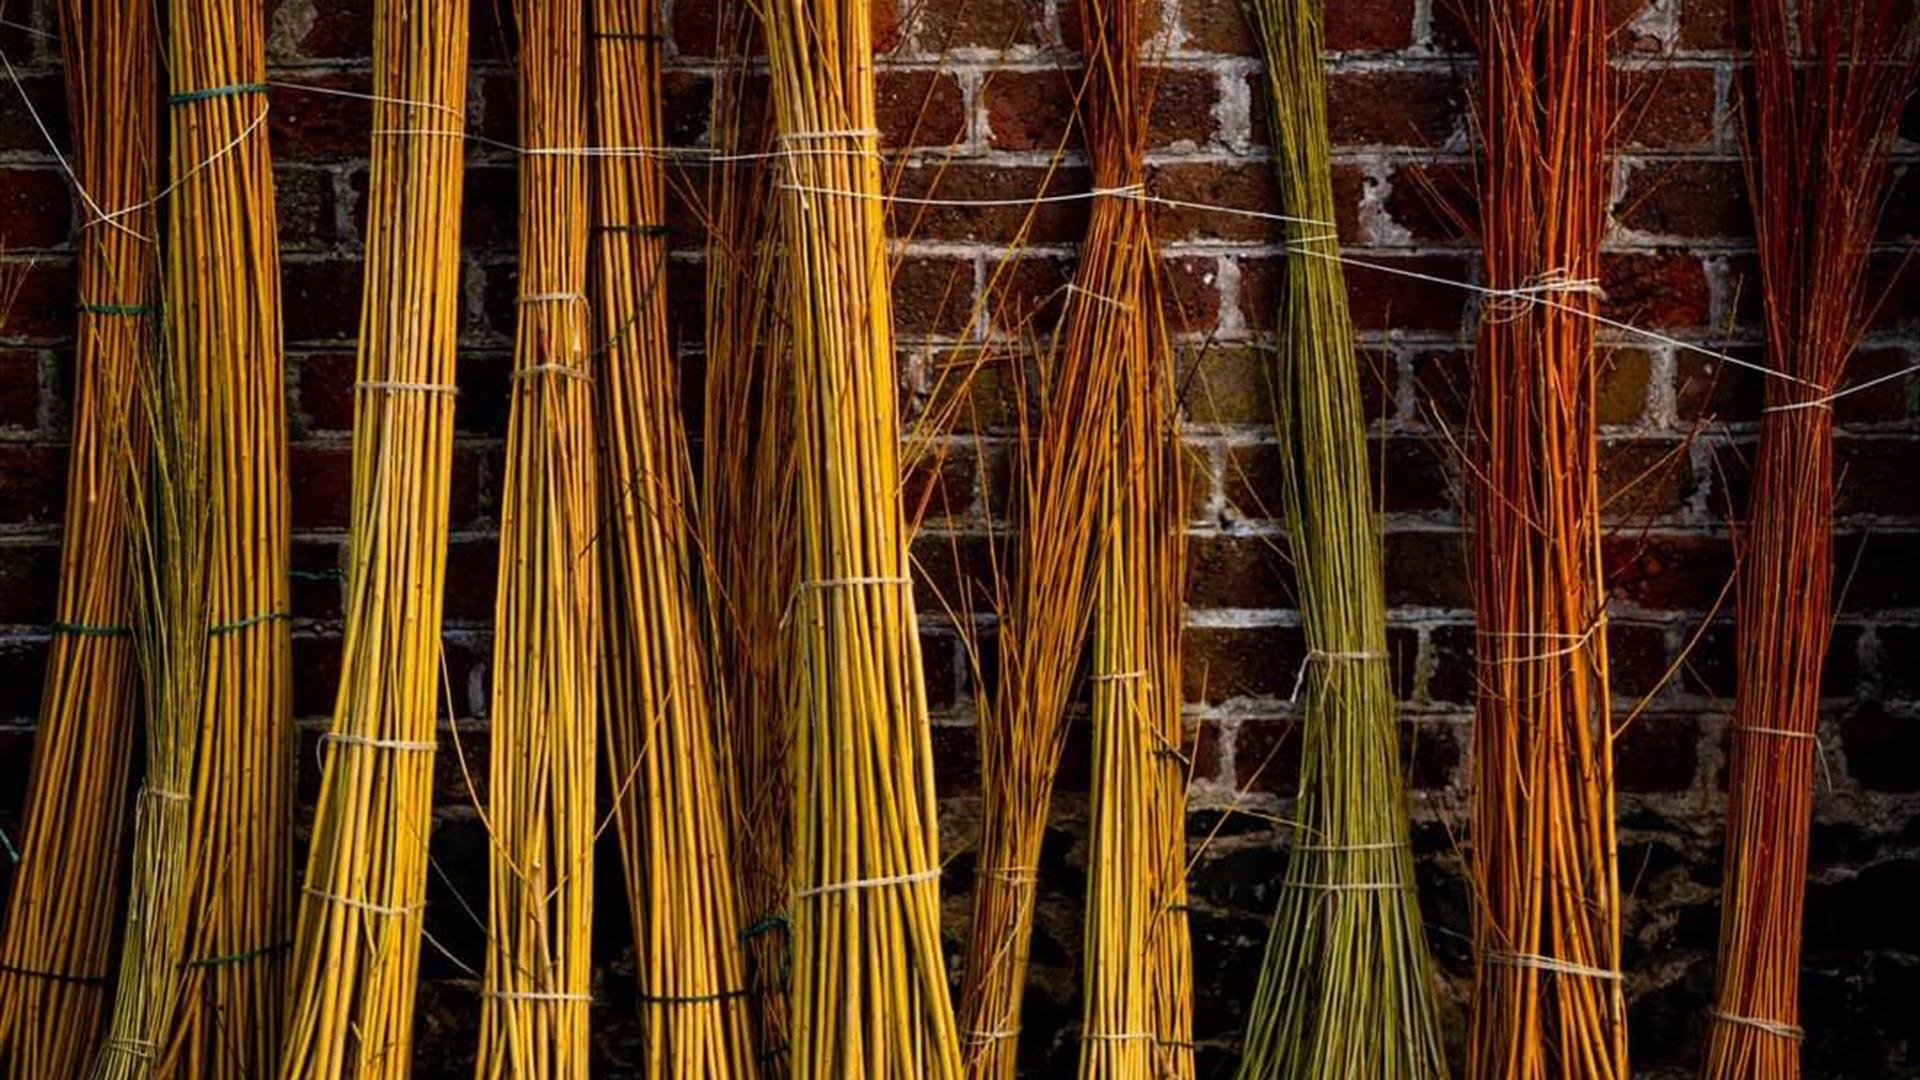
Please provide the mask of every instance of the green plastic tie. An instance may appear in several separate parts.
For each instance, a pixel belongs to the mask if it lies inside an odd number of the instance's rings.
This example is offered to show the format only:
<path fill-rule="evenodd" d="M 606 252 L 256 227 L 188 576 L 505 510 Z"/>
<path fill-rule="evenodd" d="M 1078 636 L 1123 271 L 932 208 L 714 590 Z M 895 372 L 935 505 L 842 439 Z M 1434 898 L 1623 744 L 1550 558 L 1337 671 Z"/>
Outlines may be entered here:
<path fill-rule="evenodd" d="M 248 950 L 212 957 L 183 960 L 180 965 L 184 968 L 210 968 L 244 963 L 256 959 L 290 948 L 292 941 L 281 941 L 272 944 Z"/>
<path fill-rule="evenodd" d="M 176 106 L 225 97 L 267 92 L 269 88 L 267 82 L 234 84 L 178 93 L 169 96 L 169 104 Z"/>
<path fill-rule="evenodd" d="M 16 974 L 24 977 L 58 983 L 105 987 L 111 982 L 106 975 L 89 976 L 37 969 L 0 962 L 0 972 Z"/>
<path fill-rule="evenodd" d="M 131 627 L 117 625 L 93 624 L 74 622 L 56 621 L 50 624 L 50 632 L 55 635 L 102 638 L 131 638 L 134 632 Z"/>
<path fill-rule="evenodd" d="M 4 847 L 5 852 L 12 863 L 17 865 L 21 861 L 21 857 L 4 828 L 0 828 L 0 847 Z"/>
<path fill-rule="evenodd" d="M 746 996 L 748 991 L 743 988 L 698 995 L 660 995 L 638 994 L 638 1000 L 643 1003 L 677 1005 L 696 1005 L 717 1003 Z"/>
<path fill-rule="evenodd" d="M 268 622 L 289 620 L 290 616 L 284 612 L 270 612 L 250 616 L 233 622 L 215 625 L 208 630 L 208 636 L 221 636 L 241 631 Z"/>
<path fill-rule="evenodd" d="M 80 313 L 108 316 L 142 316 L 154 313 L 157 309 L 152 305 L 129 304 L 100 304 L 82 303 L 75 306 Z"/>
<path fill-rule="evenodd" d="M 787 915 L 783 913 L 775 913 L 759 920 L 744 930 L 740 935 L 741 940 L 745 941 L 767 933 L 788 928 L 790 924 Z"/>
<path fill-rule="evenodd" d="M 339 581 L 343 576 L 340 570 L 288 570 L 289 579 L 298 580 L 323 581 Z"/>

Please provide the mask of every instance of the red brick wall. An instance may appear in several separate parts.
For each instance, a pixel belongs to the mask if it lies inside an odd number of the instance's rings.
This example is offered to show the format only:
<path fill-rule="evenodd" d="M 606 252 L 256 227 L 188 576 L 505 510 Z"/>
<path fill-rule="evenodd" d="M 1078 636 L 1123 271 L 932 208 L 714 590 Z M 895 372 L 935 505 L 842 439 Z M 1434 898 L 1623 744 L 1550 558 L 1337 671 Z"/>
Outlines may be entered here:
<path fill-rule="evenodd" d="M 1667 345 L 1621 342 L 1603 384 L 1607 480 L 1614 497 L 1612 646 L 1622 709 L 1652 696 L 1619 745 L 1620 820 L 1635 1060 L 1645 1076 L 1687 1075 L 1712 974 L 1724 709 L 1732 684 L 1730 637 L 1723 610 L 1686 654 L 1732 565 L 1725 529 L 1760 400 L 1755 379 Z M 1280 259 L 1275 229 L 1253 219 L 1165 208 L 1158 224 L 1194 380 L 1187 425 L 1195 461 L 1189 703 L 1200 739 L 1194 787 L 1195 923 L 1205 1074 L 1225 1075 L 1249 995 L 1279 860 L 1297 718 L 1287 699 L 1303 652 L 1281 556 L 1277 482 L 1261 366 Z M 1851 580 L 1835 635 L 1808 914 L 1806 1020 L 1813 1073 L 1920 1076 L 1920 935 L 1897 905 L 1920 888 L 1920 493 L 1913 385 L 1902 379 L 1842 404 L 1842 573 Z M 1392 631 L 1415 781 L 1424 891 L 1457 1039 L 1469 910 L 1455 844 L 1463 841 L 1471 635 L 1449 424 L 1459 416 L 1474 315 L 1462 291 L 1353 271 L 1355 317 L 1376 372 L 1374 446 L 1383 464 Z M 1733 108 L 1736 0 L 1618 0 L 1622 70 L 1634 92 L 1605 276 L 1609 313 L 1690 343 L 1753 353 L 1753 286 Z M 334 568 L 347 516 L 350 389 L 369 117 L 363 103 L 278 88 L 272 93 L 294 426 L 296 629 L 304 786 L 313 789 L 311 738 L 330 710 L 340 611 Z M 0 828 L 17 822 L 49 615 L 67 420 L 73 214 L 62 176 L 10 87 L 0 87 L 0 234 L 8 261 L 32 263 L 0 352 Z M 1454 278 L 1473 273 L 1468 116 L 1472 61 L 1451 0 L 1329 0 L 1330 85 L 1343 235 L 1356 255 Z M 901 154 L 900 191 L 954 199 L 1033 194 L 1066 112 L 1072 57 L 1058 47 L 1073 6 L 1062 0 L 924 0 L 884 19 L 881 85 L 887 144 Z M 476 144 L 467 192 L 465 309 L 447 656 L 460 743 L 477 770 L 485 758 L 487 635 L 515 262 L 512 155 Z M 1171 198 L 1274 210 L 1264 147 L 1263 90 L 1237 0 L 1158 0 L 1151 64 L 1158 89 L 1150 189 Z M 897 316 L 907 368 L 982 329 L 967 318 L 976 285 L 999 260 L 1018 210 L 902 211 Z M 1047 862 L 1025 1047 L 1035 1076 L 1058 1075 L 1073 1055 L 1085 769 L 1070 752 Z M 271 17 L 276 81 L 364 89 L 368 0 L 280 0 Z M 970 698 L 955 636 L 927 619 L 955 926 L 976 796 Z M 956 432 L 920 552 L 929 568 L 976 556 L 994 516 L 1003 446 L 992 430 Z M 483 836 L 447 753 L 430 924 L 449 953 L 476 964 L 479 931 L 454 896 L 484 902 Z M 475 1011 L 471 982 L 444 956 L 428 955 L 422 1075 L 463 1075 Z M 666 0 L 675 7 L 671 120 L 678 143 L 704 137 L 712 31 L 700 0 Z M 477 0 L 471 123 L 490 138 L 513 139 L 513 80 L 498 16 Z M 603 1038 L 610 1076 L 632 1048 L 618 890 L 604 894 Z M 1894 371 L 1920 358 L 1920 303 L 1910 274 L 1885 306 L 1859 371 Z M 1019 279 L 1043 296 L 1063 274 L 1085 211 L 1064 202 L 1042 210 Z M 55 45 L 30 30 L 0 26 L 0 43 L 64 146 Z M 697 342 L 697 256 L 686 217 L 676 263 L 682 334 Z M 1905 178 L 1888 240 L 1920 230 L 1915 184 Z M 54 0 L 14 1 L 4 17 L 48 31 Z M 1084 171 L 1069 164 L 1051 190 L 1084 188 Z"/>

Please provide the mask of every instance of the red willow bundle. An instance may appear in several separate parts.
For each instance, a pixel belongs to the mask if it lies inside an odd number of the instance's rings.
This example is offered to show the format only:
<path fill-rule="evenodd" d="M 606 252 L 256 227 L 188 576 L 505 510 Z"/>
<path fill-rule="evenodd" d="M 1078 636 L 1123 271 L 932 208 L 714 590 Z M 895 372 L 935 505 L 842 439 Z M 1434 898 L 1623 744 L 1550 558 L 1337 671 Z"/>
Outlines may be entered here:
<path fill-rule="evenodd" d="M 588 1062 L 599 651 L 597 475 L 586 296 L 588 243 L 584 32 L 584 8 L 574 0 L 516 0 L 512 8 L 519 41 L 519 290 L 501 519 L 492 657 L 488 946 L 476 1076 L 519 1080 L 585 1076 Z"/>
<path fill-rule="evenodd" d="M 1480 9 L 1481 129 L 1485 144 L 1479 187 L 1485 279 L 1490 291 L 1473 370 L 1471 579 L 1475 590 L 1479 674 L 1473 756 L 1472 876 L 1476 887 L 1475 984 L 1468 1048 L 1468 1076 L 1489 1080 L 1531 1080 L 1544 1077 L 1622 1078 L 1627 1075 L 1625 1003 L 1620 963 L 1619 908 L 1596 432 L 1595 292 L 1611 189 L 1609 139 L 1615 122 L 1605 0 L 1484 0 Z"/>
<path fill-rule="evenodd" d="M 354 418 L 352 519 L 347 552 L 345 637 L 333 722 L 323 741 L 326 751 L 298 921 L 288 1035 L 280 1057 L 280 1076 L 405 1077 L 410 1066 L 414 1001 L 426 893 L 448 524 L 460 268 L 458 247 L 462 183 L 461 129 L 467 77 L 468 7 L 466 0 L 379 0 L 373 13 L 374 136 L 367 184 L 366 251 Z"/>
<path fill-rule="evenodd" d="M 124 866 L 124 816 L 135 730 L 136 676 L 131 625 L 134 600 L 128 555 L 126 470 L 144 455 L 136 422 L 137 380 L 150 359 L 158 278 L 152 208 L 157 166 L 157 29 L 150 0 L 69 0 L 61 5 L 61 40 L 77 181 L 87 200 L 77 252 L 79 309 L 72 427 L 58 593 L 16 869 L 0 932 L 0 1076 L 78 1076 L 94 1052 L 108 999 Z M 108 222 L 99 215 L 134 208 Z"/>
<path fill-rule="evenodd" d="M 604 341 L 598 368 L 603 497 L 609 518 L 598 539 L 606 585 L 603 652 L 607 765 L 634 936 L 646 1076 L 693 1080 L 753 1074 L 728 810 L 717 756 L 719 731 L 713 721 L 694 549 L 691 469 L 667 319 L 664 172 L 656 155 L 611 154 L 593 157 L 593 321 Z M 595 0 L 590 5 L 592 138 L 600 147 L 653 147 L 661 145 L 660 34 L 651 0 Z"/>
<path fill-rule="evenodd" d="M 1888 157 L 1914 77 L 1915 12 L 1897 0 L 1799 0 L 1798 55 L 1788 0 L 1759 0 L 1751 6 L 1754 64 L 1745 135 L 1748 185 L 1755 216 L 1766 336 L 1772 365 L 1783 377 L 1768 379 L 1746 527 L 1738 534 L 1737 695 L 1730 731 L 1727 825 L 1717 980 L 1701 1077 L 1785 1080 L 1799 1076 L 1798 975 L 1820 688 L 1831 628 L 1831 532 L 1834 509 L 1833 401 L 1871 312 L 1864 293 L 1872 241 L 1889 188 Z"/>
<path fill-rule="evenodd" d="M 1012 562 L 1015 579 L 1000 617 L 998 690 L 977 716 L 984 802 L 959 1009 L 968 1076 L 1004 1080 L 1014 1075 L 1034 912 L 1036 876 L 1054 782 L 1067 732 L 1066 711 L 1094 608 L 1103 506 L 1114 470 L 1116 405 L 1127 366 L 1147 363 L 1149 310 L 1159 304 L 1145 203 L 1127 193 L 1144 181 L 1147 103 L 1139 65 L 1140 7 L 1136 0 L 1100 0 L 1081 6 L 1082 48 L 1088 73 L 1077 104 L 1095 186 L 1110 193 L 1094 200 L 1059 335 L 1040 373 L 1038 429 L 1018 457 L 1019 529 Z"/>

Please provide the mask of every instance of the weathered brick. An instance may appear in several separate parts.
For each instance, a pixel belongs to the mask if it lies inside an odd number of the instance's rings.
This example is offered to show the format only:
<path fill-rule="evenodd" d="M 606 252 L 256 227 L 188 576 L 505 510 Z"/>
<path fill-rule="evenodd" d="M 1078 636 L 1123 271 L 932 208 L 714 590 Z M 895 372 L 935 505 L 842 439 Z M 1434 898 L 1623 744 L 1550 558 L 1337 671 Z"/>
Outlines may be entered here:
<path fill-rule="evenodd" d="M 38 428 L 41 400 L 41 357 L 35 350 L 0 350 L 0 430 L 26 431 Z"/>
<path fill-rule="evenodd" d="M 956 76 L 951 73 L 915 71 L 881 72 L 876 75 L 876 106 L 882 145 L 888 147 L 925 147 L 954 145 L 966 139 L 967 122 L 963 94 Z"/>
<path fill-rule="evenodd" d="M 1715 69 L 1707 67 L 1652 66 L 1633 68 L 1622 73 L 1623 111 L 1628 142 L 1633 146 L 1669 149 L 1702 146 L 1713 141 L 1720 119 Z"/>
<path fill-rule="evenodd" d="M 1601 261 L 1601 283 L 1605 299 L 1601 313 L 1636 326 L 1669 329 L 1704 325 L 1711 319 L 1712 296 L 1705 271 L 1698 258 L 1687 252 L 1666 252 L 1654 254 L 1605 252 Z"/>
<path fill-rule="evenodd" d="M 1643 164 L 1630 171 L 1617 215 L 1621 225 L 1647 235 L 1691 240 L 1751 236 L 1753 226 L 1740 165 L 1732 162 L 1664 161 Z"/>
<path fill-rule="evenodd" d="M 64 475 L 66 454 L 62 448 L 30 444 L 0 443 L 0 520 L 10 524 L 43 525 L 58 523 L 63 502 Z"/>
<path fill-rule="evenodd" d="M 370 136 L 373 126 L 372 103 L 359 97 L 323 92 L 330 90 L 362 95 L 367 93 L 366 77 L 329 74 L 289 74 L 272 90 L 268 121 L 275 161 L 313 160 L 342 157 L 363 158 L 370 152 Z"/>
<path fill-rule="evenodd" d="M 1458 73 L 1414 69 L 1338 71 L 1329 74 L 1327 85 L 1328 113 L 1333 143 L 1344 146 L 1405 146 L 1438 147 L 1458 137 L 1463 130 L 1462 110 L 1465 103 L 1465 89 Z"/>
<path fill-rule="evenodd" d="M 19 167 L 0 167 L 0 250 L 18 251 L 59 247 L 69 240 L 72 221 L 71 204 L 64 175 L 57 168 Z"/>

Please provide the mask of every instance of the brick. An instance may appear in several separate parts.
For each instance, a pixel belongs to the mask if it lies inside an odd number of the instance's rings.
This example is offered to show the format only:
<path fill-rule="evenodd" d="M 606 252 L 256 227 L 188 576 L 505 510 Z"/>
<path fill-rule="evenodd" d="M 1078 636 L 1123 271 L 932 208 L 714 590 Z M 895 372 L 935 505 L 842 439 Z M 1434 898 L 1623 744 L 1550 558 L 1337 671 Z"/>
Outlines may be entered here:
<path fill-rule="evenodd" d="M 1204 69 L 1162 67 L 1145 70 L 1142 77 L 1151 96 L 1148 124 L 1148 150 L 1176 147 L 1206 147 L 1216 141 L 1215 111 L 1220 102 L 1220 87 L 1214 72 Z"/>
<path fill-rule="evenodd" d="M 1031 334 L 1049 335 L 1058 327 L 1065 310 L 1066 288 L 1075 273 L 1072 259 L 1043 256 L 1013 259 L 1003 266 L 989 268 L 989 283 L 985 300 L 992 327 L 997 334 L 1018 338 Z M 1022 346 L 1027 353 L 1033 352 L 1032 346 Z"/>
<path fill-rule="evenodd" d="M 1675 401 L 1677 415 L 1683 422 L 1711 418 L 1726 422 L 1757 422 L 1763 402 L 1763 376 L 1748 368 L 1718 361 L 1693 353 L 1681 353 L 1676 358 Z M 1764 355 L 1755 349 L 1737 349 L 1721 350 L 1734 357 L 1756 363 L 1764 363 Z"/>
<path fill-rule="evenodd" d="M 280 242 L 285 250 L 309 250 L 330 247 L 338 240 L 335 218 L 334 176 L 330 170 L 280 166 L 274 169 L 275 196 Z"/>
<path fill-rule="evenodd" d="M 1722 538 L 1687 534 L 1655 533 L 1643 535 L 1638 532 L 1607 537 L 1602 544 L 1609 594 L 1648 609 L 1684 611 L 1710 608 L 1732 569 L 1732 554 L 1729 543 Z"/>
<path fill-rule="evenodd" d="M 1402 744 L 1399 751 L 1410 790 L 1417 792 L 1442 792 L 1453 787 L 1465 764 L 1468 732 L 1464 726 L 1444 723 L 1423 724 L 1402 723 L 1399 728 Z"/>
<path fill-rule="evenodd" d="M 1851 709 L 1840 722 L 1841 742 L 1850 774 L 1868 791 L 1909 792 L 1920 790 L 1920 771 L 1910 767 L 1915 754 L 1920 752 L 1920 719 L 1910 714 L 1897 714 L 1876 703 L 1866 702 Z"/>
<path fill-rule="evenodd" d="M 64 448 L 12 443 L 0 443 L 0 520 L 10 524 L 54 524 L 59 521 L 63 502 L 65 455 Z"/>
<path fill-rule="evenodd" d="M 970 260 L 944 257 L 913 256 L 902 259 L 894 273 L 893 292 L 896 331 L 901 334 L 959 336 L 968 331 L 974 296 L 974 269 Z"/>
<path fill-rule="evenodd" d="M 1081 51 L 1082 39 L 1079 0 L 1057 0 L 1059 21 L 1061 28 L 1061 39 L 1070 50 Z M 1167 29 L 1162 6 L 1156 3 L 1139 4 L 1139 39 L 1147 52 Z"/>
<path fill-rule="evenodd" d="M 51 538 L 26 540 L 10 539 L 0 545 L 0 623 L 44 624 L 52 618 L 58 578 L 58 546 Z"/>
<path fill-rule="evenodd" d="M 1840 481 L 1837 491 L 1836 513 L 1842 516 L 1907 517 L 1920 516 L 1920 486 L 1913 482 L 1913 444 L 1906 439 L 1842 436 L 1835 438 L 1835 469 Z"/>
<path fill-rule="evenodd" d="M 889 148 L 950 146 L 966 140 L 967 120 L 963 94 L 956 76 L 950 73 L 917 71 L 883 72 L 876 74 L 876 109 L 882 145 Z"/>
<path fill-rule="evenodd" d="M 1681 514 L 1695 490 L 1685 443 L 1678 440 L 1650 440 L 1635 439 L 1603 441 L 1598 463 L 1603 513 L 1609 520 L 1640 526 Z"/>
<path fill-rule="evenodd" d="M 370 152 L 370 133 L 373 129 L 372 103 L 363 99 L 300 89 L 306 87 L 366 94 L 366 76 L 288 74 L 280 80 L 287 84 L 273 88 L 268 119 L 273 159 L 289 161 L 344 157 L 363 158 Z"/>
<path fill-rule="evenodd" d="M 353 385 L 357 375 L 355 354 L 348 352 L 324 352 L 294 358 L 291 376 L 299 409 L 294 414 L 294 438 L 301 438 L 316 432 L 351 432 L 355 407 Z"/>
<path fill-rule="evenodd" d="M 15 722 L 32 722 L 37 716 L 44 678 L 47 648 L 45 641 L 0 638 L 0 718 Z M 17 813 L 27 787 L 27 774 L 32 758 L 30 732 L 0 729 L 0 763 L 0 791 L 8 792 L 3 806 Z"/>
<path fill-rule="evenodd" d="M 279 0 L 269 14 L 269 41 L 273 58 L 278 63 L 325 60 L 349 60 L 366 56 L 369 48 L 368 37 L 372 19 L 371 6 L 363 0 Z"/>
<path fill-rule="evenodd" d="M 1696 717 L 1684 715 L 1642 714 L 1617 737 L 1614 745 L 1616 789 L 1624 793 L 1652 794 L 1688 791 L 1694 786 L 1698 763 L 1699 722 Z"/>
<path fill-rule="evenodd" d="M 0 273 L 16 275 L 8 306 L 0 319 L 0 337 L 11 339 L 55 339 L 67 337 L 73 332 L 76 302 L 74 273 L 70 258 L 55 255 L 33 258 L 25 264 L 13 261 L 0 263 Z"/>
<path fill-rule="evenodd" d="M 1601 313 L 1636 326 L 1667 329 L 1707 325 L 1712 316 L 1712 296 L 1704 267 L 1696 256 L 1683 252 L 1648 254 L 1607 252 L 1601 256 L 1601 283 L 1605 296 Z"/>
<path fill-rule="evenodd" d="M 496 583 L 496 540 L 490 537 L 485 539 L 458 538 L 449 543 L 444 615 L 447 622 L 461 622 L 486 625 L 492 622 Z"/>
<path fill-rule="evenodd" d="M 1701 146 L 1713 142 L 1720 116 L 1715 71 L 1710 67 L 1661 66 L 1630 69 L 1621 73 L 1623 99 L 1621 105 L 1629 146 L 1672 149 Z"/>
<path fill-rule="evenodd" d="M 937 445 L 915 460 L 905 464 L 905 473 L 901 481 L 901 501 L 910 522 L 940 522 L 964 519 L 970 516 L 975 503 L 975 478 L 976 454 L 969 448 Z"/>
<path fill-rule="evenodd" d="M 1328 111 L 1333 143 L 1338 146 L 1400 146 L 1439 147 L 1460 137 L 1467 94 L 1458 73 L 1420 70 L 1334 71 L 1327 80 Z"/>
<path fill-rule="evenodd" d="M 60 247 L 66 244 L 71 234 L 72 212 L 66 182 L 62 173 L 51 168 L 0 167 L 0 250 L 15 251 Z"/>
<path fill-rule="evenodd" d="M 359 325 L 362 265 L 356 260 L 330 258 L 312 259 L 284 259 L 281 265 L 285 340 L 289 343 L 351 341 L 356 338 Z"/>
<path fill-rule="evenodd" d="M 1284 700 L 1291 695 L 1298 668 L 1305 655 L 1304 635 L 1298 627 L 1263 626 L 1227 628 L 1203 627 L 1189 629 L 1186 635 L 1186 701 L 1216 703 L 1237 699 Z"/>
<path fill-rule="evenodd" d="M 1278 222 L 1230 212 L 1235 209 L 1270 214 L 1283 212 L 1272 170 L 1263 163 L 1229 164 L 1175 163 L 1149 168 L 1147 190 L 1161 198 L 1199 205 L 1190 207 L 1155 205 L 1151 214 L 1155 239 L 1162 243 L 1186 240 L 1226 240 L 1256 243 L 1278 243 L 1286 238 L 1286 226 Z"/>
<path fill-rule="evenodd" d="M 41 361 L 39 353 L 29 350 L 0 350 L 0 430 L 27 431 L 38 428 L 41 399 L 40 381 Z"/>
<path fill-rule="evenodd" d="M 1728 50 L 1747 40 L 1747 21 L 1748 5 L 1742 0 L 1690 0 L 1681 7 L 1679 45 L 1688 50 Z"/>
<path fill-rule="evenodd" d="M 710 124 L 714 93 L 714 81 L 704 74 L 679 70 L 666 70 L 661 76 L 661 107 L 663 119 L 663 137 L 669 146 L 695 146 L 705 144 Z M 676 167 L 670 163 L 665 166 L 669 173 Z"/>
<path fill-rule="evenodd" d="M 1622 619 L 1611 619 L 1607 629 L 1607 641 L 1610 681 L 1616 707 L 1635 704 L 1658 689 L 1668 666 L 1665 629 L 1663 625 L 1635 623 Z"/>
<path fill-rule="evenodd" d="M 1471 397 L 1473 365 L 1474 361 L 1472 351 L 1444 350 L 1416 352 L 1413 362 L 1413 372 L 1416 416 L 1445 428 L 1464 433 Z"/>
<path fill-rule="evenodd" d="M 1194 609 L 1226 608 L 1284 609 L 1293 606 L 1293 570 L 1288 560 L 1285 539 L 1264 535 L 1202 534 L 1189 540 L 1187 604 Z"/>
<path fill-rule="evenodd" d="M 53 146 L 64 148 L 73 145 L 68 127 L 61 78 L 56 74 L 27 74 L 18 76 L 18 87 L 10 86 L 0 96 L 0 153 L 31 155 L 51 161 L 50 137 Z M 35 115 L 48 131 L 44 137 L 34 119 Z"/>
<path fill-rule="evenodd" d="M 926 3 L 910 5 L 913 41 L 920 53 L 942 56 L 955 49 L 975 48 L 1001 50 L 1022 46 L 1037 46 L 1050 40 L 1042 6 L 1029 0 L 958 0 L 952 3 Z"/>
<path fill-rule="evenodd" d="M 300 496 L 293 501 L 293 525 L 296 530 L 345 528 L 350 521 L 352 474 L 350 447 L 337 444 L 302 444 L 291 447 L 288 462 L 291 487 Z M 481 520 L 483 482 L 488 473 L 498 477 L 499 471 L 483 467 L 484 454 L 474 449 L 456 446 L 453 459 L 448 512 L 453 528 L 472 526 Z"/>
<path fill-rule="evenodd" d="M 1472 605 L 1467 587 L 1464 536 L 1452 531 L 1389 529 L 1383 539 L 1387 601 L 1391 607 L 1420 607 L 1466 609 Z"/>
<path fill-rule="evenodd" d="M 1084 236 L 1089 200 L 1077 199 L 1048 203 L 1032 203 L 1038 196 L 1058 196 L 1088 190 L 1089 184 L 1084 170 L 1065 168 L 1050 171 L 1043 167 L 959 163 L 917 167 L 902 170 L 895 194 L 908 199 L 973 201 L 976 205 L 922 205 L 900 200 L 889 205 L 889 236 L 920 241 L 978 241 L 1002 247 L 1030 219 L 1026 240 L 1029 244 L 1072 243 Z M 983 205 L 993 201 L 1004 201 L 1007 205 Z"/>
<path fill-rule="evenodd" d="M 1617 217 L 1622 225 L 1645 235 L 1693 240 L 1751 237 L 1753 225 L 1740 164 L 1732 162 L 1663 161 L 1640 165 L 1629 173 Z"/>
<path fill-rule="evenodd" d="M 1596 418 L 1602 425 L 1624 425 L 1637 423 L 1642 419 L 1648 400 L 1652 356 L 1643 350 L 1630 348 L 1619 348 L 1602 352 L 1600 359 L 1601 368 L 1595 403 Z"/>
<path fill-rule="evenodd" d="M 1407 231 L 1415 241 L 1453 245 L 1477 245 L 1478 199 L 1472 166 L 1460 163 L 1415 161 L 1396 165 L 1390 179 L 1391 187 L 1383 202 L 1387 216 L 1393 224 Z"/>
<path fill-rule="evenodd" d="M 1073 96 L 1080 80 L 1077 75 L 1062 71 L 1009 71 L 987 71 L 980 84 L 980 99 L 986 118 L 986 134 L 989 145 L 998 150 L 1021 151 L 1069 149 L 1078 147 L 1078 137 L 1067 134 L 1073 119 Z"/>
<path fill-rule="evenodd" d="M 466 169 L 461 210 L 461 251 L 509 254 L 517 251 L 519 213 L 518 208 L 517 169 L 511 164 L 474 166 Z"/>
<path fill-rule="evenodd" d="M 1234 736 L 1235 766 L 1234 786 L 1236 790 L 1291 797 L 1297 791 L 1300 765 L 1300 724 L 1298 720 L 1259 717 L 1243 720 Z"/>
<path fill-rule="evenodd" d="M 1720 621 L 1700 632 L 1686 652 L 1682 685 L 1691 693 L 1712 698 L 1716 709 L 1731 710 L 1735 703 L 1739 682 L 1733 595 L 1729 594 Z M 1843 624 L 1833 627 L 1821 672 L 1821 697 L 1844 698 L 1853 696 L 1861 674 L 1859 661 L 1861 633 L 1859 626 Z"/>
<path fill-rule="evenodd" d="M 1350 310 L 1357 330 L 1455 332 L 1462 326 L 1470 293 L 1459 287 L 1412 279 L 1389 271 L 1396 269 L 1454 281 L 1471 280 L 1466 259 L 1444 255 L 1399 256 L 1368 253 L 1356 256 L 1379 269 L 1348 265 L 1347 276 Z M 1241 258 L 1241 307 L 1243 311 L 1271 311 L 1277 308 L 1283 261 L 1280 257 Z"/>
<path fill-rule="evenodd" d="M 1180 256 L 1163 259 L 1161 271 L 1165 293 L 1163 305 L 1170 333 L 1189 336 L 1209 334 L 1218 326 L 1220 311 L 1220 296 L 1218 287 L 1219 261 L 1211 256 Z"/>

